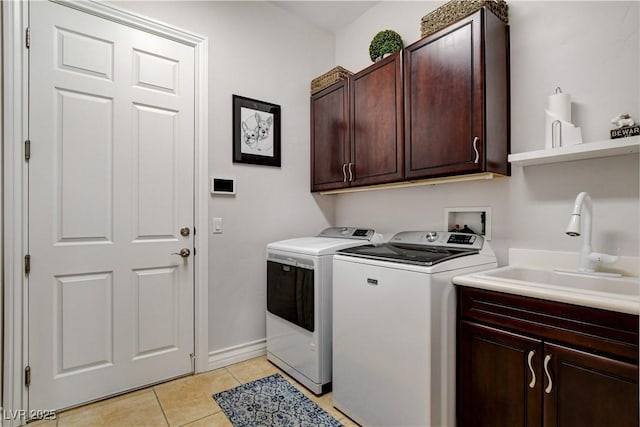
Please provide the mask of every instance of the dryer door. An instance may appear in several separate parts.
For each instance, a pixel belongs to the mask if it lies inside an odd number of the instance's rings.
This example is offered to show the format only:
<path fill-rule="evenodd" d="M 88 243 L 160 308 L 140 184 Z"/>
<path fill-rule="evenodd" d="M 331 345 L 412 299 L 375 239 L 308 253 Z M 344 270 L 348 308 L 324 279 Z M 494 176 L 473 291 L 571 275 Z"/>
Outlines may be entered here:
<path fill-rule="evenodd" d="M 307 330 L 313 332 L 315 327 L 314 322 L 314 273 L 313 269 L 271 261 L 267 261 L 267 311 Z"/>

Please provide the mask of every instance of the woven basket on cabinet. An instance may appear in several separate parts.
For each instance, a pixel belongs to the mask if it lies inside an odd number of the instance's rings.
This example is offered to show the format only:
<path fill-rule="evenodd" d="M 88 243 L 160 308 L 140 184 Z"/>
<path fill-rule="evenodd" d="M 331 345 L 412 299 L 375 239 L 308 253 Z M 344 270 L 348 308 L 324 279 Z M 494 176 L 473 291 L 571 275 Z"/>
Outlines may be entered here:
<path fill-rule="evenodd" d="M 483 7 L 486 7 L 503 22 L 508 23 L 508 6 L 505 0 L 452 0 L 424 16 L 421 20 L 421 36 L 425 37 L 455 22 L 460 19 L 473 13 Z"/>
<path fill-rule="evenodd" d="M 340 66 L 337 66 L 320 76 L 316 78 L 311 81 L 311 95 L 318 92 L 333 84 L 346 78 L 353 73 Z"/>

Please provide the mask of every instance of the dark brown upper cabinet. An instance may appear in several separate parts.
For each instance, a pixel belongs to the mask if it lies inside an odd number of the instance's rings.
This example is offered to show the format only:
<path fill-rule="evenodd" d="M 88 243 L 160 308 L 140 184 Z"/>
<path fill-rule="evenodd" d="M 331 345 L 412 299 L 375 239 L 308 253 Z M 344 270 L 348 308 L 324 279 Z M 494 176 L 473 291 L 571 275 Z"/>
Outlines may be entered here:
<path fill-rule="evenodd" d="M 398 53 L 382 60 L 354 75 L 311 96 L 311 191 L 324 191 L 355 186 L 389 183 L 403 179 L 404 158 L 403 151 L 402 78 L 402 54 Z"/>
<path fill-rule="evenodd" d="M 402 92 L 402 53 L 396 53 L 378 62 L 350 77 L 351 150 L 351 158 L 348 167 L 348 180 L 352 186 L 379 184 L 400 181 L 404 176 L 404 154 Z"/>
<path fill-rule="evenodd" d="M 313 95 L 311 101 L 311 191 L 321 191 L 342 188 L 348 185 L 347 178 L 347 166 L 350 160 L 349 120 L 348 95 L 348 80 L 343 80 Z"/>
<path fill-rule="evenodd" d="M 507 160 L 510 147 L 509 63 L 508 26 L 483 7 L 477 12 L 405 48 L 403 52 L 395 54 L 312 96 L 311 101 L 311 191 L 328 191 L 354 187 L 486 172 L 510 176 L 510 165 Z"/>
<path fill-rule="evenodd" d="M 510 170 L 507 158 L 509 150 L 509 69 L 508 26 L 483 7 L 477 12 L 405 48 L 404 63 L 405 82 L 404 89 L 405 132 L 405 179 L 416 179 L 473 173 L 488 172 L 509 175 Z"/>

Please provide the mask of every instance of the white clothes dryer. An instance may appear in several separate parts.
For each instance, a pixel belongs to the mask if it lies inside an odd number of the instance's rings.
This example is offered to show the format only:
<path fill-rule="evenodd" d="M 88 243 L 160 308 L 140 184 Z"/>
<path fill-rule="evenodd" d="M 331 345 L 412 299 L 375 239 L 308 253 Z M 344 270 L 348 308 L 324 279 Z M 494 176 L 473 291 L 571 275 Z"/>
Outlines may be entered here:
<path fill-rule="evenodd" d="M 322 394 L 331 388 L 332 366 L 332 256 L 338 250 L 368 244 L 374 241 L 381 241 L 381 237 L 370 229 L 349 227 L 327 228 L 317 236 L 273 242 L 267 245 L 267 287 L 266 342 L 268 359 L 316 394 Z"/>

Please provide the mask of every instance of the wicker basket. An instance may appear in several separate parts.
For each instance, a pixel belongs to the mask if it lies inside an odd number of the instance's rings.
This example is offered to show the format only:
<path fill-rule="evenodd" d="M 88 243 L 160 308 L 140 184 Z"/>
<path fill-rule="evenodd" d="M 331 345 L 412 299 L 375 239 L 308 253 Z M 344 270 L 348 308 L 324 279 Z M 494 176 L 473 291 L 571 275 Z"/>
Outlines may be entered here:
<path fill-rule="evenodd" d="M 486 7 L 503 22 L 508 23 L 508 6 L 505 0 L 452 0 L 424 16 L 421 20 L 421 36 L 425 37 L 455 22 L 460 19 L 473 13 L 483 7 Z"/>
<path fill-rule="evenodd" d="M 316 78 L 311 81 L 311 94 L 316 93 L 337 82 L 342 80 L 353 74 L 351 72 L 340 66 L 337 66 L 320 76 Z"/>

